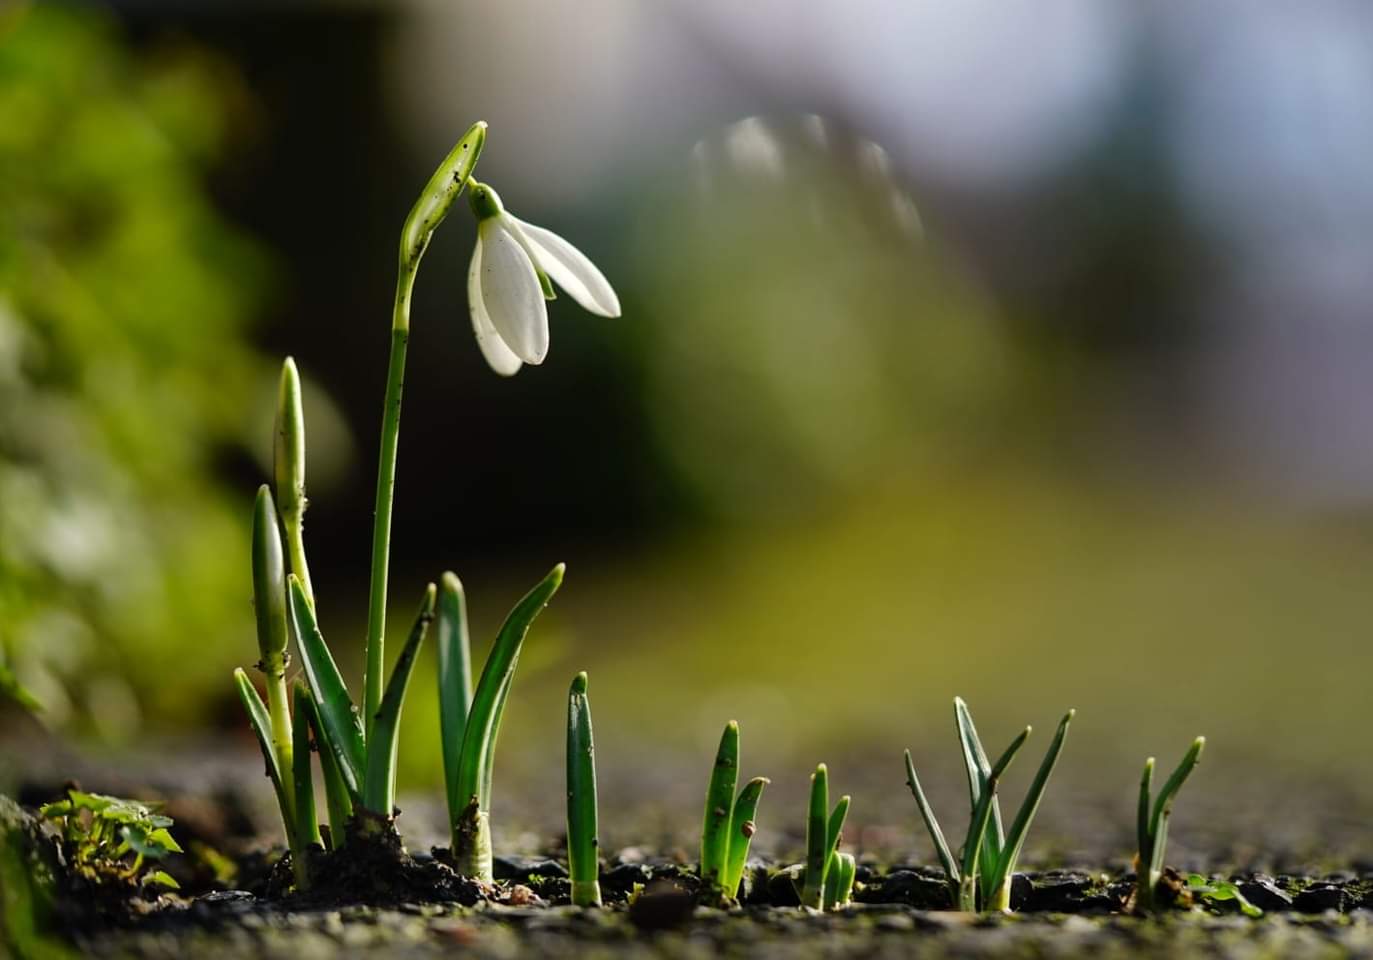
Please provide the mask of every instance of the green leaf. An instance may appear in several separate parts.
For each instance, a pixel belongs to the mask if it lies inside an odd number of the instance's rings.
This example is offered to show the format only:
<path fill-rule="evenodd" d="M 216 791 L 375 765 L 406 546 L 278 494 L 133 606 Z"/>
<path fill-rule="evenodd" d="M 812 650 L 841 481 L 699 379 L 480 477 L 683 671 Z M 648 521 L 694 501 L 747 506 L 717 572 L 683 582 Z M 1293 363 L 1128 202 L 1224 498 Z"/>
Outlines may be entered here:
<path fill-rule="evenodd" d="M 734 804 L 729 830 L 729 854 L 724 874 L 723 890 L 731 898 L 737 897 L 753 834 L 756 828 L 755 820 L 757 807 L 764 788 L 770 781 L 762 776 L 749 781 L 740 793 Z"/>
<path fill-rule="evenodd" d="M 524 640 L 531 625 L 561 584 L 565 568 L 560 563 L 517 604 L 505 621 L 489 654 L 476 687 L 464 735 L 457 781 L 458 806 L 450 806 L 450 823 L 456 828 L 465 807 L 476 797 L 480 810 L 487 810 L 495 737 L 499 729 L 499 720 Z"/>
<path fill-rule="evenodd" d="M 979 876 L 979 858 L 983 853 L 985 845 L 977 841 L 984 837 L 990 828 L 992 811 L 995 805 L 996 789 L 1000 778 L 1031 733 L 1031 728 L 1027 727 L 1011 743 L 982 782 L 978 803 L 973 812 L 963 854 L 962 880 L 967 884 Z M 990 895 L 992 891 L 989 887 L 985 893 Z"/>
<path fill-rule="evenodd" d="M 398 730 L 404 701 L 419 649 L 434 616 L 437 588 L 431 583 L 427 588 L 407 640 L 393 669 L 376 716 L 372 720 L 372 740 L 367 749 L 367 770 L 364 791 L 364 807 L 386 818 L 393 816 L 398 742 Z"/>
<path fill-rule="evenodd" d="M 146 885 L 155 885 L 174 890 L 180 889 L 179 883 L 165 871 L 159 870 L 155 870 L 145 875 L 143 882 Z"/>
<path fill-rule="evenodd" d="M 700 859 L 700 875 L 707 884 L 720 889 L 725 889 L 730 851 L 732 817 L 739 766 L 740 737 L 738 723 L 732 720 L 726 724 L 720 740 L 708 785 L 704 811 Z"/>
<path fill-rule="evenodd" d="M 308 721 L 313 708 L 313 702 L 307 687 L 298 681 L 293 688 L 293 713 L 297 720 L 293 729 L 292 774 L 294 786 L 293 796 L 295 805 L 294 818 L 294 835 L 297 844 L 293 849 L 294 857 L 301 857 L 304 846 L 321 843 L 315 803 L 312 756 L 310 748 L 310 725 Z"/>
<path fill-rule="evenodd" d="M 935 850 L 952 888 L 956 893 L 961 877 L 960 870 L 930 805 L 922 789 L 914 768 L 910 750 L 905 750 L 905 759 L 908 784 L 916 800 L 919 811 L 935 846 Z"/>
<path fill-rule="evenodd" d="M 1190 892 L 1212 901 L 1227 901 L 1234 900 L 1245 915 L 1254 918 L 1263 917 L 1263 911 L 1245 898 L 1237 885 L 1227 880 L 1221 879 L 1210 880 L 1198 874 L 1188 874 L 1187 885 Z"/>
<path fill-rule="evenodd" d="M 1156 759 L 1150 756 L 1145 763 L 1141 777 L 1137 809 L 1137 832 L 1138 854 L 1137 870 L 1142 872 L 1148 870 L 1152 860 L 1153 837 L 1150 831 L 1149 819 L 1153 773 Z"/>
<path fill-rule="evenodd" d="M 339 772 L 354 803 L 361 803 L 366 756 L 362 728 L 357 712 L 333 658 L 319 630 L 313 609 L 299 579 L 293 574 L 288 577 L 292 627 L 297 639 L 304 671 L 324 735 L 322 746 L 328 748 L 336 759 Z"/>
<path fill-rule="evenodd" d="M 828 774 L 826 764 L 820 763 L 812 776 L 808 808 L 806 835 L 806 857 L 802 888 L 800 892 L 801 906 L 822 910 L 825 873 L 831 851 L 828 845 Z"/>
<path fill-rule="evenodd" d="M 1006 836 L 1000 858 L 994 866 L 988 892 L 996 891 L 1007 882 L 1013 872 L 1022 849 L 1029 826 L 1036 814 L 1051 775 L 1061 753 L 1069 726 L 1075 715 L 1075 710 L 1069 710 L 1062 719 L 1054 737 Z"/>
<path fill-rule="evenodd" d="M 303 722 L 307 723 L 316 744 L 320 745 L 318 752 L 323 777 L 327 808 L 329 813 L 329 849 L 337 849 L 343 846 L 346 835 L 346 826 L 353 813 L 352 799 L 340 772 L 338 763 L 333 753 L 327 746 L 313 698 L 308 696 L 299 702 L 307 708 L 301 716 Z"/>
<path fill-rule="evenodd" d="M 292 805 L 288 796 L 271 738 L 271 723 L 267 708 L 244 670 L 238 667 L 233 674 L 240 700 L 248 716 L 250 726 L 258 742 L 263 758 L 267 775 L 272 782 L 288 839 L 294 836 L 294 815 Z"/>
<path fill-rule="evenodd" d="M 455 574 L 446 571 L 441 578 L 436 645 L 437 650 L 440 720 L 441 737 L 447 801 L 450 810 L 460 808 L 457 781 L 466 724 L 472 700 L 472 679 L 469 632 L 463 588 Z"/>
<path fill-rule="evenodd" d="M 601 906 L 601 898 L 598 879 L 599 857 L 597 793 L 592 722 L 587 693 L 588 683 L 587 673 L 581 672 L 573 679 L 569 692 L 566 762 L 568 854 L 573 904 L 577 906 Z"/>
<path fill-rule="evenodd" d="M 121 837 L 131 850 L 140 856 L 151 859 L 161 859 L 171 853 L 182 853 L 182 849 L 166 828 L 159 828 L 149 831 L 136 824 L 126 824 L 119 829 Z"/>
<path fill-rule="evenodd" d="M 1180 788 L 1198 764 L 1205 745 L 1205 737 L 1197 737 L 1159 793 L 1154 804 L 1149 829 L 1152 844 L 1151 861 L 1148 866 L 1151 876 L 1163 869 L 1169 820 L 1174 799 Z"/>
<path fill-rule="evenodd" d="M 975 811 L 989 776 L 991 768 L 965 701 L 956 696 L 955 701 L 955 719 L 968 777 L 971 810 Z M 990 822 L 993 829 L 984 833 L 984 839 L 981 864 L 994 864 L 999 861 L 1004 833 L 999 803 L 994 795 L 990 807 Z"/>

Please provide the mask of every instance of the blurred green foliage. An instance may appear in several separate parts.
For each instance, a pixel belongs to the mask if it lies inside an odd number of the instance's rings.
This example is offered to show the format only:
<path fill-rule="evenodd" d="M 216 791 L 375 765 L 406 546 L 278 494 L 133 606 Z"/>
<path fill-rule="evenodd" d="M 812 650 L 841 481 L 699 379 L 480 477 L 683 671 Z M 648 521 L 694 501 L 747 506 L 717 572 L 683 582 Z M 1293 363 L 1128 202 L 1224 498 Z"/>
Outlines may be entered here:
<path fill-rule="evenodd" d="M 251 245 L 216 214 L 203 184 L 207 166 L 226 143 L 233 76 L 195 51 L 166 50 L 134 59 L 104 16 L 86 8 L 22 3 L 0 14 L 0 646 L 19 677 L 43 702 L 47 721 L 113 737 L 132 731 L 142 717 L 186 717 L 205 684 L 226 678 L 249 629 L 243 567 L 247 557 L 245 512 L 223 498 L 212 480 L 215 457 L 238 436 L 257 365 L 243 335 L 266 277 L 266 264 Z"/>

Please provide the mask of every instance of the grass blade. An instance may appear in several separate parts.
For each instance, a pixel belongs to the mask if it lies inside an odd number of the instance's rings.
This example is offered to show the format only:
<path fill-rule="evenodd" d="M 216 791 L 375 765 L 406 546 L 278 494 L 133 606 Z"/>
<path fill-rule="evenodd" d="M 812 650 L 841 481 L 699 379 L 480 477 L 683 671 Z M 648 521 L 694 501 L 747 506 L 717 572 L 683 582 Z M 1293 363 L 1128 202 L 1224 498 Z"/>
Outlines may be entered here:
<path fill-rule="evenodd" d="M 324 736 L 320 746 L 331 751 L 336 759 L 339 773 L 354 804 L 362 803 L 361 791 L 364 777 L 366 754 L 361 723 L 334 660 L 318 628 L 313 608 L 303 590 L 301 582 L 293 574 L 288 577 L 292 626 L 297 639 L 304 671 Z"/>
<path fill-rule="evenodd" d="M 991 768 L 965 701 L 956 696 L 955 701 L 956 724 L 963 752 L 969 785 L 970 809 L 975 811 L 990 774 Z M 991 822 L 995 829 L 985 834 L 983 862 L 996 862 L 1000 858 L 1003 836 L 1002 818 L 998 800 L 993 796 L 991 803 Z"/>
<path fill-rule="evenodd" d="M 989 893 L 998 900 L 996 906 L 1001 909 L 1009 909 L 1009 882 L 1023 847 L 1029 826 L 1038 810 L 1048 783 L 1062 750 L 1070 723 L 1075 715 L 1075 710 L 1069 710 L 1061 720 L 1054 737 L 1006 836 L 1001 855 L 993 871 Z"/>
<path fill-rule="evenodd" d="M 488 881 L 492 878 L 488 809 L 495 740 L 522 644 L 531 625 L 562 583 L 565 567 L 560 563 L 516 605 L 500 630 L 476 686 L 464 734 L 458 769 L 456 796 L 458 804 L 449 810 L 454 852 L 460 874 Z"/>
<path fill-rule="evenodd" d="M 828 777 L 826 764 L 820 763 L 811 778 L 806 835 L 806 862 L 800 898 L 802 906 L 817 909 L 822 909 L 824 880 L 829 853 L 828 842 Z"/>
<path fill-rule="evenodd" d="M 456 575 L 448 571 L 442 575 L 438 609 L 437 650 L 441 740 L 448 806 L 451 811 L 461 806 L 457 791 L 457 777 L 467 719 L 472 700 L 470 646 L 464 591 Z"/>
<path fill-rule="evenodd" d="M 969 906 L 968 899 L 975 894 L 979 872 L 979 857 L 985 855 L 984 844 L 977 842 L 988 833 L 991 820 L 992 809 L 995 803 L 996 788 L 1000 778 L 1031 733 L 1031 727 L 1026 727 L 1013 741 L 991 769 L 983 782 L 978 804 L 973 813 L 964 849 L 960 898 L 963 902 L 959 908 L 967 910 L 975 909 L 975 904 Z"/>
<path fill-rule="evenodd" d="M 1151 878 L 1163 870 L 1168 827 L 1173 801 L 1179 789 L 1198 764 L 1205 745 L 1205 737 L 1197 737 L 1173 773 L 1160 791 L 1155 801 L 1150 823 L 1152 847 L 1149 867 Z"/>
<path fill-rule="evenodd" d="M 266 773 L 272 783 L 283 819 L 283 827 L 289 843 L 294 846 L 295 827 L 293 807 L 285 790 L 283 777 L 271 739 L 271 722 L 267 708 L 245 671 L 237 667 L 233 675 L 239 696 L 248 716 L 250 725 L 255 735 L 264 759 Z"/>
<path fill-rule="evenodd" d="M 735 801 L 729 828 L 729 852 L 724 874 L 723 888 L 728 897 L 737 898 L 755 827 L 756 810 L 764 788 L 770 781 L 763 776 L 749 780 Z"/>
<path fill-rule="evenodd" d="M 1140 784 L 1137 812 L 1137 830 L 1138 856 L 1137 871 L 1146 870 L 1151 860 L 1152 848 L 1152 838 L 1149 821 L 1153 772 L 1156 758 L 1150 757 L 1145 762 Z"/>
<path fill-rule="evenodd" d="M 592 725 L 587 691 L 588 677 L 583 671 L 573 680 L 569 693 L 566 764 L 568 851 L 572 903 L 576 906 L 600 906 L 597 793 Z"/>
<path fill-rule="evenodd" d="M 367 809 L 388 819 L 393 816 L 398 745 L 398 730 L 404 701 L 418 653 L 434 615 L 436 600 L 436 586 L 431 583 L 427 588 L 405 644 L 393 669 L 376 715 L 372 720 L 372 739 L 366 752 L 367 765 L 363 804 Z"/>
<path fill-rule="evenodd" d="M 907 782 L 915 798 L 920 813 L 934 844 L 936 852 L 952 888 L 956 893 L 961 877 L 960 869 L 948 846 L 942 830 L 922 789 L 914 768 L 911 754 L 908 749 L 905 753 L 905 761 L 907 773 Z"/>
<path fill-rule="evenodd" d="M 345 845 L 348 821 L 353 815 L 352 800 L 339 770 L 338 763 L 331 750 L 327 746 L 312 695 L 297 701 L 297 709 L 305 708 L 297 714 L 297 723 L 308 723 L 310 731 L 317 745 L 329 819 L 328 847 L 332 850 L 338 849 Z"/>
<path fill-rule="evenodd" d="M 840 799 L 832 812 L 827 825 L 826 844 L 831 857 L 836 852 L 842 836 L 842 832 L 852 798 L 848 795 L 843 795 Z"/>
<path fill-rule="evenodd" d="M 737 721 L 730 720 L 726 725 L 722 734 L 709 781 L 705 803 L 700 856 L 700 875 L 707 884 L 721 890 L 725 888 L 730 851 L 732 819 L 739 766 L 740 737 Z"/>

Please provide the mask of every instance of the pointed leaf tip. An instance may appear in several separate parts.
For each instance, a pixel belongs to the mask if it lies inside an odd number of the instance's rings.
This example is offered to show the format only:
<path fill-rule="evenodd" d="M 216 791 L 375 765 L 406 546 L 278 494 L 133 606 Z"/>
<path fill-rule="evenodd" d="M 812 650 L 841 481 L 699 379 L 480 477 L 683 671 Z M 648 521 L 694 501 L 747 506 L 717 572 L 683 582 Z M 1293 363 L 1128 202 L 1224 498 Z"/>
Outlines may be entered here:
<path fill-rule="evenodd" d="M 575 676 L 572 682 L 571 692 L 575 695 L 585 695 L 588 688 L 588 675 L 584 670 Z"/>

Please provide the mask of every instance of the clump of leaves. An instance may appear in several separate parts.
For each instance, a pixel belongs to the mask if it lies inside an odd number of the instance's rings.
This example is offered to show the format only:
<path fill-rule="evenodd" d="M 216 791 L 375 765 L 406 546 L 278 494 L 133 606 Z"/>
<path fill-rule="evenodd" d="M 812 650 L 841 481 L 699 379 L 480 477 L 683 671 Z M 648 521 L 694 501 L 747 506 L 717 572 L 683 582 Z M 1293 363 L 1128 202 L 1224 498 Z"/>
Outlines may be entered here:
<path fill-rule="evenodd" d="M 1151 757 L 1146 760 L 1139 788 L 1137 827 L 1138 851 L 1136 858 L 1136 886 L 1134 906 L 1137 912 L 1149 913 L 1164 905 L 1157 891 L 1164 874 L 1169 822 L 1176 794 L 1200 761 L 1205 744 L 1205 737 L 1197 737 L 1155 798 L 1151 796 L 1155 758 Z"/>
<path fill-rule="evenodd" d="M 178 883 L 162 869 L 148 869 L 148 861 L 158 861 L 183 850 L 169 832 L 174 820 L 157 812 L 158 806 L 112 796 L 69 789 L 65 799 L 50 803 L 39 809 L 40 818 L 53 822 L 59 828 L 69 864 L 76 874 L 97 885 L 117 884 L 178 889 Z"/>
<path fill-rule="evenodd" d="M 755 827 L 755 817 L 761 795 L 769 780 L 765 777 L 752 778 L 735 797 L 739 768 L 740 744 L 738 723 L 730 720 L 722 735 L 707 792 L 701 848 L 700 873 L 703 880 L 718 890 L 723 897 L 733 900 L 737 896 Z"/>
<path fill-rule="evenodd" d="M 1032 732 L 1028 725 L 1012 742 L 994 765 L 990 763 L 974 726 L 965 701 L 955 697 L 955 718 L 966 770 L 972 811 L 960 862 L 951 851 L 917 777 L 909 749 L 904 753 L 908 782 L 943 867 L 957 909 L 972 912 L 978 909 L 1009 911 L 1011 881 L 1027 833 L 1056 764 L 1075 711 L 1065 714 L 1008 832 L 1004 828 L 996 790 L 1001 777 Z"/>

